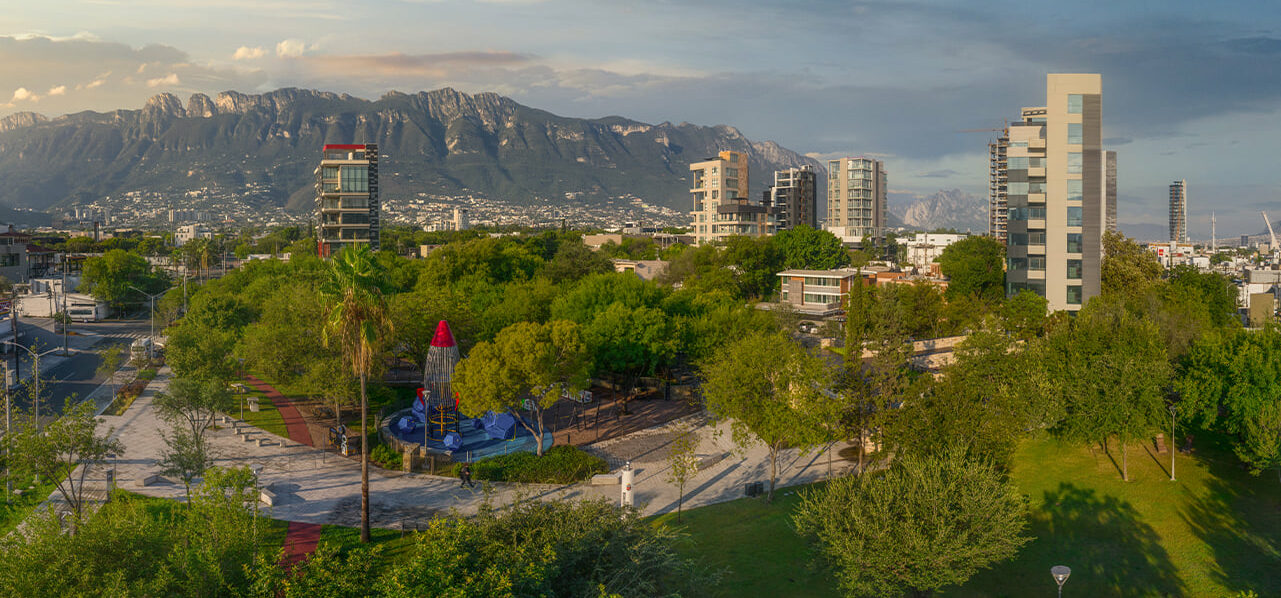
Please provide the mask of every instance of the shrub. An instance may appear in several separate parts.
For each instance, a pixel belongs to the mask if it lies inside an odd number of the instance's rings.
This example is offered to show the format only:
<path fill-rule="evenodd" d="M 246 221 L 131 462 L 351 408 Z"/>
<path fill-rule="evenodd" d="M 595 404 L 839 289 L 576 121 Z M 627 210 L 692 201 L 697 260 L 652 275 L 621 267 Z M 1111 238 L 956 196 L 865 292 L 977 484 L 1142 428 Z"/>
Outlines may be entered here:
<path fill-rule="evenodd" d="M 387 445 L 379 443 L 375 445 L 370 454 L 370 460 L 382 468 L 390 470 L 398 470 L 402 468 L 402 455 L 393 450 Z"/>
<path fill-rule="evenodd" d="M 528 452 L 521 452 L 480 460 L 472 465 L 472 479 L 505 482 L 568 484 L 587 479 L 596 474 L 606 473 L 610 470 L 604 459 L 583 451 L 577 447 L 565 445 L 549 448 L 542 457 Z M 462 464 L 457 462 L 449 471 L 456 478 Z"/>

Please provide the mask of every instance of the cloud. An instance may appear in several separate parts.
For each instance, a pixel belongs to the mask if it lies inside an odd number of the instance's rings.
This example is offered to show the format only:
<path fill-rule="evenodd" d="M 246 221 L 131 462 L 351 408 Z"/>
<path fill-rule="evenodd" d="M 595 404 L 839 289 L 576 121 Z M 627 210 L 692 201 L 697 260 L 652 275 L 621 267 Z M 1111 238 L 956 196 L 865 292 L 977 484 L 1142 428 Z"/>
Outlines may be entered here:
<path fill-rule="evenodd" d="M 105 78 L 98 78 L 84 85 L 85 89 L 93 89 L 101 86 L 105 84 L 106 82 Z"/>
<path fill-rule="evenodd" d="M 284 58 L 296 58 L 302 56 L 307 49 L 305 42 L 297 39 L 286 39 L 278 43 L 276 47 L 276 56 Z"/>
<path fill-rule="evenodd" d="M 50 88 L 47 92 L 47 95 L 52 96 L 56 96 L 65 95 L 67 89 L 67 85 L 59 85 Z"/>
<path fill-rule="evenodd" d="M 170 73 L 163 77 L 150 79 L 146 82 L 147 86 L 153 88 L 158 87 L 163 85 L 168 86 L 180 85 L 180 79 L 176 73 Z"/>
<path fill-rule="evenodd" d="M 12 104 L 21 101 L 28 101 L 35 102 L 39 100 L 39 97 L 24 87 L 19 87 L 14 92 L 10 103 Z"/>
<path fill-rule="evenodd" d="M 916 178 L 947 178 L 956 176 L 962 174 L 962 173 L 952 169 L 941 169 L 925 172 L 915 173 Z"/>
<path fill-rule="evenodd" d="M 249 60 L 261 58 L 265 55 L 265 50 L 261 47 L 255 47 L 251 48 L 246 46 L 242 46 L 237 49 L 233 55 L 233 60 Z"/>

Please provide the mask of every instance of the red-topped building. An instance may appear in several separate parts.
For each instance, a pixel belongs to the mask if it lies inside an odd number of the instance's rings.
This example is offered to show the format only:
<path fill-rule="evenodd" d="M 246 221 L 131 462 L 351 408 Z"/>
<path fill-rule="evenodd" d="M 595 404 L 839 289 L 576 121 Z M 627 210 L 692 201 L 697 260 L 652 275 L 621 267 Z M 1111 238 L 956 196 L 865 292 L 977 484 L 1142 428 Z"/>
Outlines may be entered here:
<path fill-rule="evenodd" d="M 376 144 L 328 144 L 323 147 L 323 156 L 320 166 L 315 170 L 318 214 L 318 252 L 321 257 L 327 257 L 347 246 L 367 242 L 375 252 L 379 249 L 379 221 L 380 209 L 378 179 L 378 150 Z"/>

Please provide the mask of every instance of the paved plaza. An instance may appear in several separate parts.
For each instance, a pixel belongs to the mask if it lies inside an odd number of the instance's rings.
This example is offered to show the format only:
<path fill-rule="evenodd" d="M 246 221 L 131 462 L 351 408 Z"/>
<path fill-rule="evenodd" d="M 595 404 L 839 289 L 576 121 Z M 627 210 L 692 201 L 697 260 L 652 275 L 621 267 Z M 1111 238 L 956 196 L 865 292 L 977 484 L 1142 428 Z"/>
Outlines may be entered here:
<path fill-rule="evenodd" d="M 217 466 L 261 466 L 260 483 L 274 495 L 273 504 L 264 507 L 270 517 L 293 522 L 358 526 L 360 517 L 360 463 L 241 424 L 242 435 L 225 423 L 210 433 Z M 389 472 L 370 465 L 371 525 L 389 528 L 420 525 L 437 514 L 453 511 L 465 514 L 474 513 L 487 497 L 498 505 L 519 500 L 544 500 L 598 497 L 618 500 L 620 486 L 583 483 L 568 485 L 517 484 L 499 483 L 473 489 L 460 488 L 457 479 L 416 473 Z M 132 492 L 181 500 L 185 493 L 181 484 L 169 480 L 144 486 L 137 482 L 155 474 L 163 443 L 160 435 L 169 425 L 159 419 L 152 404 L 155 394 L 166 390 L 171 374 L 166 367 L 122 416 L 101 416 L 127 448 L 115 464 L 120 484 Z M 700 453 L 709 466 L 686 484 L 685 507 L 690 508 L 743 497 L 746 483 L 756 481 L 768 482 L 768 463 L 764 447 L 755 447 L 741 454 L 733 448 L 727 426 L 699 426 Z M 677 488 L 667 481 L 666 449 L 679 426 L 702 424 L 696 420 L 675 422 L 586 448 L 607 458 L 616 469 L 629 459 L 635 471 L 635 502 L 648 515 L 676 510 Z M 780 486 L 789 486 L 821 480 L 829 475 L 827 452 L 803 455 L 787 450 L 780 462 Z M 834 457 L 832 469 L 838 475 L 850 469 L 850 462 Z M 105 479 L 105 474 L 90 476 L 99 484 Z"/>

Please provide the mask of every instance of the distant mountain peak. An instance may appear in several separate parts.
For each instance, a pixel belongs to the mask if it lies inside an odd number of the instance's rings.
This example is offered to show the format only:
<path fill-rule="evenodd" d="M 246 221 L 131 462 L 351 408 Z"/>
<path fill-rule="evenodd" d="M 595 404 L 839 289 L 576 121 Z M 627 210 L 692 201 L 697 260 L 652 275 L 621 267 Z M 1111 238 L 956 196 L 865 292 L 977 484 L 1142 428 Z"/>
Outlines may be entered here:
<path fill-rule="evenodd" d="M 940 190 L 930 195 L 908 194 L 895 194 L 890 203 L 890 211 L 900 218 L 904 226 L 924 230 L 951 228 L 961 232 L 982 233 L 987 231 L 987 199 L 981 196 L 967 193 L 955 188 Z"/>

